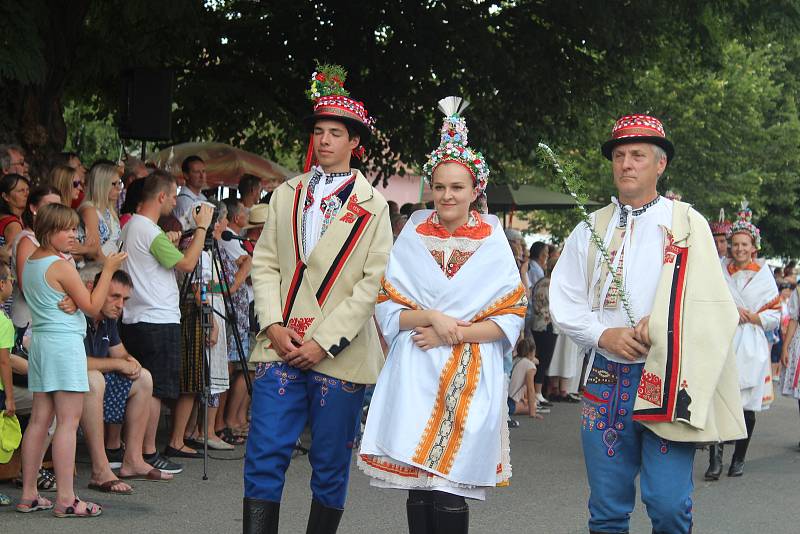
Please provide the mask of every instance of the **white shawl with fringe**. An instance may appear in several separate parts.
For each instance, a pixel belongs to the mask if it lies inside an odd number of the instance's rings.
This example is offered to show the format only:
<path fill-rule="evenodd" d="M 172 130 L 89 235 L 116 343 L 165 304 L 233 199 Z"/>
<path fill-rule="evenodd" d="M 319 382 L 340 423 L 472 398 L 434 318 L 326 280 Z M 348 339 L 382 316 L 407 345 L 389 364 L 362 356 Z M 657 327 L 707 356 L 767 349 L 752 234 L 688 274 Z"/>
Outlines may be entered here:
<path fill-rule="evenodd" d="M 391 487 L 440 489 L 488 487 L 505 484 L 511 475 L 506 417 L 507 411 L 503 357 L 511 351 L 521 331 L 527 304 L 518 268 L 499 222 L 495 216 L 481 216 L 484 223 L 490 225 L 491 234 L 478 243 L 466 236 L 443 239 L 445 254 L 444 269 L 456 269 L 449 279 L 424 242 L 433 212 L 427 210 L 414 213 L 392 249 L 376 310 L 376 315 L 390 350 L 373 395 L 358 462 L 359 467 L 370 476 Z M 503 330 L 504 338 L 490 343 L 463 343 L 424 351 L 414 344 L 411 331 L 398 329 L 400 312 L 411 309 L 435 309 L 455 318 L 472 321 L 492 320 Z"/>

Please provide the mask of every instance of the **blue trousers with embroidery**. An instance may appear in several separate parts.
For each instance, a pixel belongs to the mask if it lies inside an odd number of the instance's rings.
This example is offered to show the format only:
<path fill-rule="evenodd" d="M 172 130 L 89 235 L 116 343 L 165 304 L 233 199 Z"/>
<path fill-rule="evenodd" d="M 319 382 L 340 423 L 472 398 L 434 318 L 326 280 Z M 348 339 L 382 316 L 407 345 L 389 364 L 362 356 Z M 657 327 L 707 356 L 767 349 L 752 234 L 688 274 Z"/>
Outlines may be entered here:
<path fill-rule="evenodd" d="M 311 488 L 314 500 L 329 508 L 343 509 L 346 498 L 353 444 L 360 416 L 366 386 L 343 381 L 312 371 L 302 371 L 281 362 L 259 364 L 253 385 L 251 423 L 246 452 L 244 471 L 244 496 L 280 503 L 288 465 L 297 440 L 306 424 L 310 424 L 312 441 L 309 458 L 312 467 Z"/>
<path fill-rule="evenodd" d="M 662 439 L 639 423 L 632 420 L 633 406 L 644 364 L 623 364 L 612 362 L 597 353 L 586 384 L 582 409 L 582 443 L 590 490 L 589 509 L 590 513 L 589 528 L 595 532 L 628 532 L 630 515 L 634 509 L 636 497 L 635 479 L 639 474 L 642 498 L 656 533 L 684 534 L 690 532 L 692 521 L 692 472 L 695 449 L 693 444 L 673 442 Z"/>

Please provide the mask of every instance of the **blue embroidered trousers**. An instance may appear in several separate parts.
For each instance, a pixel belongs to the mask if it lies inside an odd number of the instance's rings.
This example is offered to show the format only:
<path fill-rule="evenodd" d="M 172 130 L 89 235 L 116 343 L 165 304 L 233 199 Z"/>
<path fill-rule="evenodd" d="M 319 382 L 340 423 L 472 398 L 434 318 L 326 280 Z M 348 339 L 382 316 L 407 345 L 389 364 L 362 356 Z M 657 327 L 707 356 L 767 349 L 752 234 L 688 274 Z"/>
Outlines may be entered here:
<path fill-rule="evenodd" d="M 639 474 L 642 498 L 656 533 L 684 534 L 690 532 L 692 521 L 692 470 L 695 451 L 694 444 L 673 442 L 662 439 L 639 423 L 632 420 L 633 406 L 644 364 L 622 364 L 613 362 L 597 353 L 587 380 L 582 407 L 582 443 L 590 490 L 589 508 L 590 514 L 589 527 L 592 532 L 628 533 L 630 515 L 634 509 L 636 497 L 635 479 Z"/>
<path fill-rule="evenodd" d="M 310 424 L 312 441 L 309 458 L 312 467 L 311 488 L 314 500 L 329 508 L 343 509 L 345 504 L 353 446 L 365 392 L 365 386 L 344 381 L 312 371 L 302 371 L 281 362 L 258 364 L 253 385 L 251 423 L 246 452 L 244 471 L 244 496 L 280 503 L 287 469 L 296 443 L 306 424 Z"/>

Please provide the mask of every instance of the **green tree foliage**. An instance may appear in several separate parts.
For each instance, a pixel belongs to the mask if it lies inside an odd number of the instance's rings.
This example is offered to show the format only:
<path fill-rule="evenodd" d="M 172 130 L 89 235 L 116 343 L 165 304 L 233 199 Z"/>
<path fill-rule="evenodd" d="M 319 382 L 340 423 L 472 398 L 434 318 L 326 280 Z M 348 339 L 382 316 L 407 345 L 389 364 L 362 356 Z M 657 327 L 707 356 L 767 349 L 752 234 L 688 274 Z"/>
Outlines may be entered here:
<path fill-rule="evenodd" d="M 672 189 L 712 220 L 722 207 L 733 218 L 742 200 L 747 199 L 755 213 L 755 222 L 762 228 L 765 255 L 793 255 L 800 249 L 800 238 L 796 237 L 800 219 L 797 202 L 800 191 L 800 151 L 800 122 L 797 111 L 798 86 L 794 72 L 799 56 L 796 44 L 765 39 L 747 41 L 725 38 L 713 63 L 708 63 L 698 54 L 682 48 L 681 61 L 652 63 L 648 68 L 630 70 L 631 88 L 620 91 L 619 99 L 607 107 L 613 117 L 632 112 L 650 113 L 662 119 L 668 135 L 676 146 L 676 155 L 658 186 L 662 193 Z M 591 134 L 565 140 L 564 153 L 575 160 L 593 198 L 606 202 L 614 192 L 610 164 L 600 155 L 599 146 L 609 136 L 613 118 L 594 113 L 586 118 L 583 130 Z M 536 214 L 531 221 L 534 228 L 548 227 L 558 239 L 564 237 L 575 218 L 572 214 Z"/>
<path fill-rule="evenodd" d="M 473 103 L 468 112 L 472 142 L 488 156 L 495 180 L 559 187 L 535 166 L 534 146 L 542 139 L 576 164 L 593 199 L 607 201 L 614 190 L 608 165 L 597 150 L 617 116 L 634 111 L 650 112 L 662 118 L 678 149 L 662 187 L 678 190 L 709 217 L 723 207 L 732 214 L 742 196 L 747 196 L 764 231 L 767 253 L 790 254 L 797 249 L 798 209 L 798 84 L 800 44 L 795 36 L 800 17 L 795 1 L 713 0 L 630 1 L 442 0 L 255 2 L 245 0 L 171 1 L 73 0 L 69 2 L 15 1 L 0 3 L 0 139 L 22 142 L 34 162 L 67 145 L 115 158 L 119 152 L 110 130 L 118 103 L 121 72 L 135 66 L 160 66 L 175 69 L 174 141 L 211 140 L 227 142 L 264 155 L 294 169 L 300 166 L 307 138 L 299 122 L 311 109 L 305 94 L 316 61 L 341 64 L 348 72 L 347 89 L 376 116 L 380 143 L 370 151 L 373 162 L 386 178 L 399 160 L 419 168 L 435 142 L 440 119 L 435 102 L 450 94 L 462 95 Z M 531 224 L 562 238 L 576 222 L 572 213 L 536 214 Z M 63 117 L 67 101 L 69 132 Z"/>

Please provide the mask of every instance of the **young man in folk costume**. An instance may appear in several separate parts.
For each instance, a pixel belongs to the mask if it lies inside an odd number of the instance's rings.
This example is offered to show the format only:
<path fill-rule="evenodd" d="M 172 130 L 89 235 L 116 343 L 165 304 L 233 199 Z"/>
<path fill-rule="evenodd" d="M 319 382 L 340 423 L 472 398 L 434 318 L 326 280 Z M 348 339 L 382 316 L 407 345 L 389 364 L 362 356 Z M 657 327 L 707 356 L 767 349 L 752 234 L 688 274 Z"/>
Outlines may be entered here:
<path fill-rule="evenodd" d="M 445 116 L 440 145 L 429 157 L 423 171 L 432 189 L 435 210 L 418 210 L 410 218 L 393 247 L 375 311 L 382 331 L 391 349 L 372 398 L 358 464 L 372 479 L 373 486 L 410 491 L 406 505 L 410 534 L 466 534 L 469 514 L 465 498 L 484 499 L 486 488 L 505 483 L 510 476 L 504 356 L 510 354 L 523 327 L 526 305 L 526 290 L 501 224 L 495 216 L 481 214 L 471 206 L 483 196 L 489 172 L 482 154 L 467 146 L 467 125 L 461 113 L 467 104 L 458 97 L 448 97 L 438 103 Z"/>
<path fill-rule="evenodd" d="M 550 288 L 550 308 L 554 323 L 579 345 L 592 350 L 592 361 L 584 393 L 581 436 L 591 494 L 589 528 L 591 532 L 620 533 L 629 531 L 629 517 L 635 505 L 635 479 L 639 474 L 642 497 L 656 533 L 684 534 L 692 531 L 692 468 L 696 442 L 715 442 L 742 437 L 745 433 L 740 407 L 735 359 L 730 346 L 739 316 L 725 283 L 707 221 L 687 204 L 658 196 L 656 183 L 675 153 L 658 119 L 640 114 L 619 118 L 601 152 L 612 162 L 613 178 L 620 197 L 591 216 L 592 226 L 606 250 L 598 250 L 585 223 L 578 225 L 569 237 L 553 273 Z M 603 260 L 607 251 L 611 267 Z"/>
<path fill-rule="evenodd" d="M 753 260 L 760 247 L 760 230 L 751 222 L 752 212 L 745 204 L 739 214 L 739 219 L 728 228 L 727 235 L 731 243 L 731 258 L 724 263 L 725 277 L 739 312 L 739 322 L 734 339 L 734 343 L 744 417 L 747 431 L 747 437 L 737 441 L 727 476 L 736 477 L 743 474 L 745 456 L 755 425 L 755 412 L 767 409 L 774 398 L 773 392 L 769 342 L 765 333 L 778 327 L 781 319 L 781 305 L 779 291 L 772 271 L 763 259 Z M 706 480 L 718 480 L 722 470 L 723 447 L 721 443 L 712 447 L 709 467 L 705 475 Z"/>
<path fill-rule="evenodd" d="M 718 221 L 713 221 L 709 223 L 712 235 L 713 236 L 718 256 L 722 262 L 728 258 L 729 253 L 728 232 L 732 223 L 724 218 L 724 210 L 721 209 Z"/>
<path fill-rule="evenodd" d="M 314 73 L 311 93 L 315 102 L 313 114 L 306 120 L 313 146 L 308 153 L 318 162 L 307 172 L 280 185 L 272 195 L 266 225 L 255 249 L 251 274 L 255 296 L 255 308 L 261 328 L 251 361 L 258 362 L 253 388 L 252 417 L 245 464 L 244 533 L 277 533 L 279 508 L 285 477 L 295 443 L 307 422 L 311 429 L 312 501 L 307 534 L 335 533 L 344 508 L 352 450 L 366 386 L 375 382 L 384 360 L 372 315 L 392 242 L 387 202 L 351 164 L 351 154 L 358 153 L 371 132 L 371 123 L 363 104 L 349 98 L 342 86 L 344 71 L 339 67 L 327 67 Z"/>

